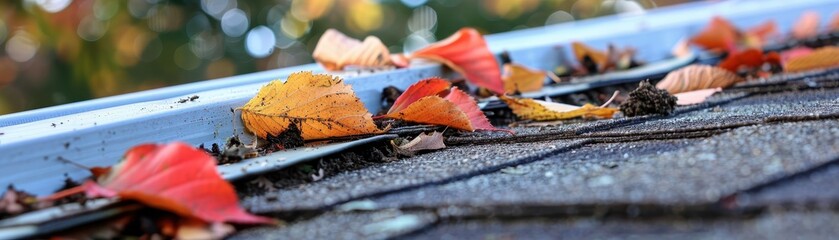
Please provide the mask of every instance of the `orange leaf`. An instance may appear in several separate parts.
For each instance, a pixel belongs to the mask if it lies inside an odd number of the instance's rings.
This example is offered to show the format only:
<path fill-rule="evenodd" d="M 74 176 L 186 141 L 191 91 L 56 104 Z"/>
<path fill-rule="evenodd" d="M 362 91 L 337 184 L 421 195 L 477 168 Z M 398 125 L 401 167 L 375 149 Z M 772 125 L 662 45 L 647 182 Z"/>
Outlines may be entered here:
<path fill-rule="evenodd" d="M 792 28 L 792 34 L 794 38 L 798 39 L 802 39 L 816 36 L 818 33 L 820 18 L 819 12 L 809 11 L 802 14 Z"/>
<path fill-rule="evenodd" d="M 385 115 L 390 118 L 403 120 L 411 122 L 427 124 L 448 126 L 454 128 L 462 130 L 471 131 L 475 130 L 470 121 L 468 116 L 463 111 L 459 109 L 457 105 L 443 98 L 436 95 L 432 95 L 423 97 L 401 110 Z"/>
<path fill-rule="evenodd" d="M 515 115 L 523 119 L 542 121 L 560 120 L 580 117 L 587 118 L 611 118 L 619 110 L 616 108 L 604 107 L 600 107 L 589 104 L 582 106 L 577 106 L 565 104 L 535 100 L 527 98 L 518 99 L 505 96 L 499 96 L 500 99 L 506 103 Z"/>
<path fill-rule="evenodd" d="M 262 139 L 270 135 L 276 136 L 287 130 L 290 124 L 296 124 L 304 140 L 321 139 L 335 137 L 368 134 L 374 134 L 383 132 L 374 123 L 370 114 L 352 90 L 351 86 L 344 84 L 340 78 L 325 74 L 314 75 L 310 72 L 298 72 L 290 75 L 285 83 L 276 80 L 261 88 L 257 95 L 242 107 L 242 120 L 246 128 Z"/>
<path fill-rule="evenodd" d="M 726 51 L 734 50 L 736 44 L 740 39 L 740 35 L 736 27 L 725 19 L 716 15 L 711 21 L 701 32 L 689 39 L 689 42 L 709 50 Z"/>
<path fill-rule="evenodd" d="M 679 93 L 672 95 L 677 98 L 677 105 L 687 105 L 696 104 L 704 102 L 707 98 L 716 93 L 723 90 L 720 88 L 712 88 L 708 89 L 696 90 L 692 91 Z"/>
<path fill-rule="evenodd" d="M 459 73 L 472 83 L 490 90 L 501 95 L 504 91 L 504 86 L 501 77 L 500 67 L 494 56 L 490 51 L 484 39 L 477 30 L 470 28 L 463 28 L 453 35 L 443 40 L 430 45 L 413 53 L 411 58 L 421 58 L 441 62 Z"/>
<path fill-rule="evenodd" d="M 504 74 L 503 78 L 506 93 L 527 92 L 540 90 L 544 86 L 546 74 L 545 71 L 532 70 L 522 65 L 510 63 L 504 65 Z"/>
<path fill-rule="evenodd" d="M 586 45 L 580 42 L 572 42 L 572 48 L 578 63 L 582 64 L 584 62 L 584 58 L 587 56 L 597 64 L 599 68 L 603 68 L 609 61 L 608 56 L 605 52 L 597 50 Z"/>
<path fill-rule="evenodd" d="M 722 88 L 727 87 L 744 80 L 735 74 L 725 69 L 707 65 L 693 64 L 671 72 L 660 82 L 655 87 L 666 90 L 672 94 L 695 90 L 720 87 Z"/>
<path fill-rule="evenodd" d="M 827 27 L 828 29 L 828 31 L 833 32 L 839 31 L 839 13 L 837 13 L 833 15 L 833 17 Z"/>
<path fill-rule="evenodd" d="M 771 37 L 778 34 L 779 32 L 777 24 L 772 20 L 768 20 L 763 23 L 757 26 L 747 29 L 745 34 L 755 36 L 763 42 L 765 42 Z"/>
<path fill-rule="evenodd" d="M 817 49 L 806 55 L 801 56 L 789 59 L 785 64 L 784 69 L 787 72 L 797 72 L 820 69 L 836 67 L 839 66 L 839 47 L 829 46 Z"/>
<path fill-rule="evenodd" d="M 493 127 L 478 106 L 474 99 L 464 92 L 456 88 L 452 88 L 448 81 L 438 78 L 430 78 L 419 81 L 408 88 L 403 94 L 398 97 L 393 106 L 384 117 L 419 123 L 448 126 L 459 129 L 468 131 L 481 130 L 500 130 Z"/>
<path fill-rule="evenodd" d="M 449 81 L 435 77 L 426 79 L 421 80 L 407 88 L 395 101 L 392 107 L 388 110 L 387 114 L 388 114 L 400 111 L 404 109 L 421 98 L 434 95 L 439 95 L 452 87 Z"/>
<path fill-rule="evenodd" d="M 464 92 L 456 88 L 452 88 L 449 94 L 444 98 L 453 103 L 467 116 L 471 126 L 475 129 L 482 130 L 499 130 L 492 126 L 488 119 L 480 109 L 477 104 L 475 100 L 470 96 Z"/>
<path fill-rule="evenodd" d="M 318 42 L 313 53 L 313 58 L 318 62 L 322 64 L 325 69 L 330 70 L 340 70 L 347 66 L 376 67 L 380 67 L 393 65 L 389 51 L 379 38 L 373 36 L 369 36 L 362 42 L 356 39 L 351 38 L 334 29 L 328 29 L 321 37 Z"/>
<path fill-rule="evenodd" d="M 127 152 L 124 160 L 113 168 L 98 184 L 92 181 L 86 182 L 78 188 L 83 189 L 89 197 L 119 197 L 124 199 L 137 201 L 149 206 L 173 212 L 181 216 L 192 217 L 211 223 L 224 222 L 249 223 L 275 223 L 273 219 L 251 215 L 239 207 L 237 195 L 232 185 L 223 179 L 216 170 L 215 159 L 205 152 L 184 143 L 175 142 L 170 144 L 162 145 L 147 144 L 134 147 Z"/>

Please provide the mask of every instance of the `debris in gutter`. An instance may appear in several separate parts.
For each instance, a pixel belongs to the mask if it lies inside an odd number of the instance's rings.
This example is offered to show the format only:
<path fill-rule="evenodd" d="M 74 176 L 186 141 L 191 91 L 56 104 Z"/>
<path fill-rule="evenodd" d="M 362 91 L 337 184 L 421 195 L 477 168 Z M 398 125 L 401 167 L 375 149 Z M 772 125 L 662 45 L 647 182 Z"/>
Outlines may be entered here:
<path fill-rule="evenodd" d="M 620 106 L 620 111 L 624 113 L 624 115 L 629 117 L 656 114 L 668 115 L 674 110 L 677 103 L 677 98 L 669 94 L 667 90 L 658 89 L 647 81 L 641 81 L 637 89 L 629 93 L 629 97 Z"/>

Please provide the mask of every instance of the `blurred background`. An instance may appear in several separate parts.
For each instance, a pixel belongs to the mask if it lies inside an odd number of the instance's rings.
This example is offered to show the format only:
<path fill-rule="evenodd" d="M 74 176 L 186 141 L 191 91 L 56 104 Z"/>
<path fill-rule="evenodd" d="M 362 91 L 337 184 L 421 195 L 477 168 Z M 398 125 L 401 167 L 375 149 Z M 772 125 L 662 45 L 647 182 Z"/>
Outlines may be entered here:
<path fill-rule="evenodd" d="M 15 112 L 118 94 L 314 62 L 310 56 L 320 35 L 328 28 L 335 28 L 353 37 L 376 35 L 394 52 L 411 51 L 443 38 L 466 26 L 474 27 L 487 34 L 560 23 L 625 12 L 634 12 L 690 1 L 688 0 L 387 0 L 59 0 L 0 0 L 0 114 Z"/>

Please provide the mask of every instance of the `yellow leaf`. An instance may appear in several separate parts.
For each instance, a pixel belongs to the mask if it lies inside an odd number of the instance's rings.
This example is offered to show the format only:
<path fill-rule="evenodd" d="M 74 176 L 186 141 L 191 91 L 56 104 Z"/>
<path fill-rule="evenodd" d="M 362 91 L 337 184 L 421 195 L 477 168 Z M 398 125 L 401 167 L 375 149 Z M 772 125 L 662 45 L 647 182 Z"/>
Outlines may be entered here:
<path fill-rule="evenodd" d="M 504 82 L 505 92 L 510 93 L 538 91 L 544 86 L 544 81 L 547 74 L 543 71 L 533 70 L 521 65 L 509 63 L 504 65 L 504 70 L 505 74 L 502 78 Z"/>
<path fill-rule="evenodd" d="M 373 122 L 372 117 L 349 85 L 344 84 L 340 78 L 325 74 L 314 75 L 310 72 L 299 72 L 290 75 L 286 83 L 276 80 L 261 88 L 258 94 L 242 107 L 242 119 L 246 128 L 261 138 L 266 138 L 269 134 L 276 136 L 288 129 L 290 124 L 296 124 L 304 140 L 367 134 L 383 133 Z"/>
<path fill-rule="evenodd" d="M 535 100 L 526 98 L 518 99 L 505 96 L 499 96 L 501 100 L 505 102 L 512 110 L 514 114 L 523 119 L 542 121 L 560 120 L 580 117 L 587 118 L 611 118 L 618 109 L 616 108 L 600 107 L 589 104 L 579 106 Z"/>
<path fill-rule="evenodd" d="M 839 47 L 828 46 L 817 49 L 810 53 L 805 55 L 789 59 L 785 64 L 784 71 L 789 72 L 799 72 L 819 69 L 830 68 L 839 66 Z"/>

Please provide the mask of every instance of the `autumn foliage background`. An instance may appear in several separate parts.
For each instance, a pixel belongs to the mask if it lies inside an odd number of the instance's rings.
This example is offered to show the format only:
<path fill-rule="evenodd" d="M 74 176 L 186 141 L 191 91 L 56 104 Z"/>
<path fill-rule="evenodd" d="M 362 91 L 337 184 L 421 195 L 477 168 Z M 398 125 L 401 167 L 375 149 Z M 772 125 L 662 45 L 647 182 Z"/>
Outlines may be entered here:
<path fill-rule="evenodd" d="M 0 2 L 0 114 L 9 113 L 135 91 L 308 63 L 312 62 L 311 54 L 320 35 L 328 28 L 335 28 L 357 39 L 371 34 L 380 37 L 391 52 L 413 51 L 452 34 L 462 27 L 473 27 L 484 33 L 493 33 L 541 26 L 629 11 L 638 11 L 687 1 L 683 0 L 411 0 L 374 1 L 370 0 L 255 0 L 249 1 L 219 0 L 15 0 Z"/>

